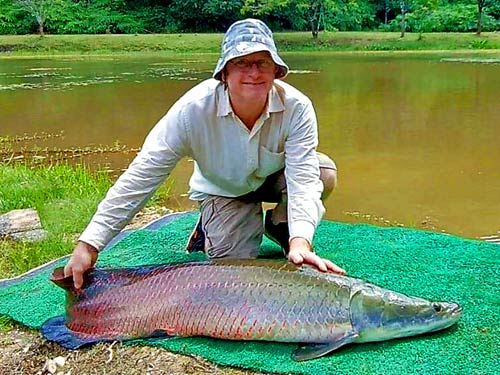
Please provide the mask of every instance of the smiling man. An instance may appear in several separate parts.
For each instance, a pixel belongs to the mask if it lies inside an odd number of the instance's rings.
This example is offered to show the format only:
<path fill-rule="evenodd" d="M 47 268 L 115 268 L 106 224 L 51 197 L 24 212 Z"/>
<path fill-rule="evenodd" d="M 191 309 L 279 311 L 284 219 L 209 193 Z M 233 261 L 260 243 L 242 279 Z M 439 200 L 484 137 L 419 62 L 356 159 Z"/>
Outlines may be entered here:
<path fill-rule="evenodd" d="M 345 274 L 344 270 L 313 252 L 312 241 L 315 229 L 324 212 L 322 201 L 334 188 L 336 183 L 336 168 L 334 162 L 325 155 L 316 152 L 318 141 L 316 116 L 311 101 L 299 91 L 281 80 L 288 74 L 288 67 L 277 53 L 271 30 L 261 20 L 245 19 L 230 26 L 223 39 L 221 55 L 212 78 L 195 86 L 175 103 L 149 134 L 139 154 L 110 190 L 80 238 L 65 269 L 65 276 L 73 275 L 77 289 L 82 285 L 82 273 L 95 264 L 99 251 L 133 218 L 169 174 L 182 157 L 191 157 L 194 161 L 194 169 L 190 182 L 190 198 L 199 202 L 200 218 L 188 242 L 187 251 L 204 251 L 209 258 L 253 258 L 257 257 L 264 234 L 280 245 L 290 261 L 297 264 L 310 263 L 323 270 Z M 262 202 L 277 203 L 276 207 L 263 215 Z"/>

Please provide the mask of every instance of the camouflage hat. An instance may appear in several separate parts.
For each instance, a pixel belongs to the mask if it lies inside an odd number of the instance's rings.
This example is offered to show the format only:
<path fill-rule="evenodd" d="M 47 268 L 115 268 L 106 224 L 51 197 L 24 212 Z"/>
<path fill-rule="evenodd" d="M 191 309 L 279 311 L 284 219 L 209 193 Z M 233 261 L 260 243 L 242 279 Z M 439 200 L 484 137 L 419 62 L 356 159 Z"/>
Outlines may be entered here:
<path fill-rule="evenodd" d="M 217 63 L 213 76 L 216 79 L 221 80 L 221 74 L 228 61 L 235 58 L 251 54 L 257 52 L 265 51 L 269 52 L 274 62 L 279 68 L 274 78 L 282 78 L 286 76 L 288 72 L 288 67 L 280 57 L 277 52 L 271 31 L 265 23 L 256 19 L 245 19 L 236 22 L 231 25 L 225 34 L 222 43 L 221 55 Z"/>

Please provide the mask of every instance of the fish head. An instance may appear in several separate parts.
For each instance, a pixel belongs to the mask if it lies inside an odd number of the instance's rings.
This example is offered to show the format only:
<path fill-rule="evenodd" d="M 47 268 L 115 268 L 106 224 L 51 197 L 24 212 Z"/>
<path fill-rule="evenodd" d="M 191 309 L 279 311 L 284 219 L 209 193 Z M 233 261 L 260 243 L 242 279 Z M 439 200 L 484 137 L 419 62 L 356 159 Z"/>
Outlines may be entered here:
<path fill-rule="evenodd" d="M 351 322 L 360 335 L 359 342 L 388 340 L 394 338 L 412 336 L 441 330 L 449 327 L 457 322 L 461 316 L 462 312 L 461 306 L 452 302 L 436 302 L 410 296 L 373 286 L 360 289 L 354 293 L 351 299 Z"/>

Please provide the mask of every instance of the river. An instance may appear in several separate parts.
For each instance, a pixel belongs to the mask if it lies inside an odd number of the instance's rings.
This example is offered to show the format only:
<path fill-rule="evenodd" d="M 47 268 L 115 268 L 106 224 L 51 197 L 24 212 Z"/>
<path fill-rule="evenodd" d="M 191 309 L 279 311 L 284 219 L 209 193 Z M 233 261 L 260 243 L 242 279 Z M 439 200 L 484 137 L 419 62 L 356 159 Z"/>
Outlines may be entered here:
<path fill-rule="evenodd" d="M 286 80 L 308 95 L 314 103 L 319 120 L 320 150 L 330 155 L 339 166 L 339 187 L 326 203 L 328 219 L 349 222 L 365 222 L 378 225 L 396 225 L 440 231 L 471 238 L 496 233 L 500 228 L 500 63 L 488 60 L 457 58 L 457 54 L 373 54 L 320 52 L 282 54 L 292 70 Z M 27 136 L 22 148 L 79 149 L 87 147 L 104 150 L 122 145 L 129 149 L 138 149 L 151 127 L 185 91 L 210 75 L 217 59 L 216 55 L 156 56 L 136 57 L 68 57 L 52 59 L 0 59 L 0 136 Z M 192 163 L 184 160 L 174 171 L 170 184 L 175 195 L 168 202 L 173 208 L 185 210 L 195 206 L 185 196 Z M 125 168 L 134 153 L 105 152 L 91 156 L 91 164 L 106 164 L 115 171 Z"/>

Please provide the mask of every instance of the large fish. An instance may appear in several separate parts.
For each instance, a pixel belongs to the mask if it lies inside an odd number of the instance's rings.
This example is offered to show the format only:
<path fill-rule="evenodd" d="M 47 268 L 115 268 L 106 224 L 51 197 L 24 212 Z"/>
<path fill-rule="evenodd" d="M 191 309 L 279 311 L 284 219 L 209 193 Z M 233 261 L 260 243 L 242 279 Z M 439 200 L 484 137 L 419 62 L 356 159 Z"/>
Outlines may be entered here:
<path fill-rule="evenodd" d="M 92 269 L 86 273 L 82 290 L 74 291 L 72 277 L 64 278 L 61 267 L 53 272 L 52 281 L 67 290 L 67 313 L 65 317 L 50 318 L 42 327 L 42 333 L 47 339 L 72 349 L 88 344 L 104 341 L 164 336 L 205 336 L 234 340 L 262 340 L 284 342 L 295 342 L 303 344 L 293 354 L 293 358 L 299 361 L 320 357 L 347 344 L 378 341 L 436 331 L 452 326 L 461 317 L 462 309 L 457 303 L 435 302 L 405 295 L 376 286 L 359 279 L 320 272 L 309 266 L 298 267 L 288 262 L 258 260 L 236 261 L 199 262 L 114 269 Z"/>

